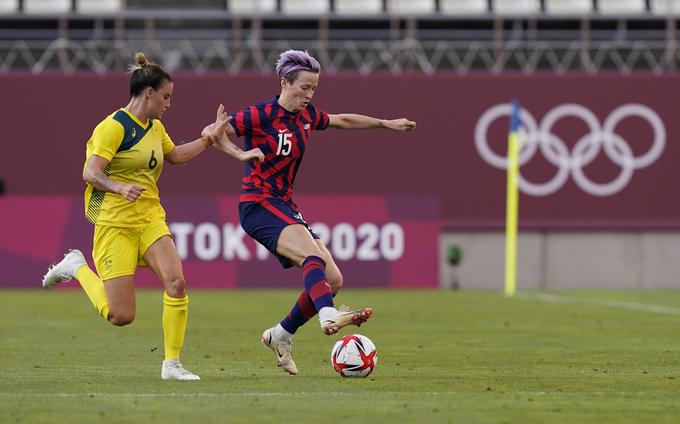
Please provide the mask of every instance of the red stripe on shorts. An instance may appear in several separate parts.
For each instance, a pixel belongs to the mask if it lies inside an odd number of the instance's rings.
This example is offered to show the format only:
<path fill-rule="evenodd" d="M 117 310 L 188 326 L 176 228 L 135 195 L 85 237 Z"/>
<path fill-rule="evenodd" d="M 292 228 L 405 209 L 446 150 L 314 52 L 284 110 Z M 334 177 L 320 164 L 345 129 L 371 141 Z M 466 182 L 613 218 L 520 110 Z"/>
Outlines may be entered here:
<path fill-rule="evenodd" d="M 266 200 L 264 200 L 258 203 L 258 204 L 262 206 L 275 215 L 284 221 L 289 224 L 297 224 L 299 223 L 295 220 L 289 217 L 279 210 L 274 206 Z"/>

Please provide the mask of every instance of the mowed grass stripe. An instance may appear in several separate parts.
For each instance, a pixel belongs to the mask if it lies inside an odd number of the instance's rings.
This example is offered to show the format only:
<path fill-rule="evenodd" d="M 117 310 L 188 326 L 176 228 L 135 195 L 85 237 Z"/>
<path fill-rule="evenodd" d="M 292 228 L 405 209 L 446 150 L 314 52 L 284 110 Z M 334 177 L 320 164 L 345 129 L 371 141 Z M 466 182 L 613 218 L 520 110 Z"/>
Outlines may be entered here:
<path fill-rule="evenodd" d="M 341 379 L 331 368 L 329 355 L 336 338 L 322 335 L 316 320 L 298 330 L 292 350 L 301 374 L 290 377 L 277 368 L 272 352 L 259 344 L 260 333 L 284 316 L 299 294 L 294 290 L 191 291 L 189 326 L 182 362 L 203 379 L 199 382 L 169 382 L 160 380 L 162 291 L 138 291 L 136 322 L 120 329 L 103 322 L 80 289 L 48 291 L 1 291 L 4 308 L 0 337 L 3 371 L 0 383 L 0 423 L 53 422 L 137 422 L 166 424 L 170 422 L 303 423 L 335 419 L 381 423 L 443 422 L 492 423 L 572 422 L 577 423 L 676 423 L 680 413 L 680 338 L 674 337 L 680 324 L 678 315 L 574 303 L 557 303 L 506 298 L 502 292 L 343 290 L 336 302 L 375 308 L 374 318 L 356 331 L 371 338 L 378 347 L 378 366 L 367 379 Z M 578 291 L 555 294 L 569 298 L 611 300 L 680 309 L 680 291 Z"/>
<path fill-rule="evenodd" d="M 160 393 L 103 393 L 99 392 L 93 393 L 30 393 L 26 394 L 6 393 L 0 393 L 0 396 L 9 397 L 62 397 L 66 398 L 75 397 L 89 398 L 94 397 L 188 397 L 294 397 L 302 396 L 307 397 L 322 397 L 333 396 L 354 397 L 367 395 L 388 397 L 397 396 L 413 396 L 414 392 L 358 392 L 353 392 L 228 392 Z M 605 396 L 614 395 L 618 396 L 637 395 L 647 395 L 650 393 L 640 392 L 612 391 L 614 392 L 597 391 L 581 392 L 577 393 L 569 392 L 546 392 L 514 391 L 513 393 L 520 395 L 539 396 Z M 417 396 L 450 396 L 463 395 L 468 392 L 422 392 L 418 391 Z"/>

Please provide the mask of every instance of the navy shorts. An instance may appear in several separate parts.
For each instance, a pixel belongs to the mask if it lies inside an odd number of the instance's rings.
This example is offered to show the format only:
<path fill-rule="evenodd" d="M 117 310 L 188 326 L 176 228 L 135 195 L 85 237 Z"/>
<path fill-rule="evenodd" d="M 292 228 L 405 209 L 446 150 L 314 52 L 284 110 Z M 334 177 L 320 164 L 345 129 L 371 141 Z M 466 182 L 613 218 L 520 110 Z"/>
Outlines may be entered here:
<path fill-rule="evenodd" d="M 241 202 L 239 205 L 239 213 L 241 226 L 248 235 L 267 248 L 279 261 L 284 268 L 289 268 L 295 266 L 287 258 L 276 253 L 277 242 L 282 230 L 289 225 L 296 224 L 301 224 L 305 226 L 315 240 L 320 237 L 315 233 L 304 219 L 299 211 L 287 202 L 277 198 L 267 198 L 256 202 Z"/>

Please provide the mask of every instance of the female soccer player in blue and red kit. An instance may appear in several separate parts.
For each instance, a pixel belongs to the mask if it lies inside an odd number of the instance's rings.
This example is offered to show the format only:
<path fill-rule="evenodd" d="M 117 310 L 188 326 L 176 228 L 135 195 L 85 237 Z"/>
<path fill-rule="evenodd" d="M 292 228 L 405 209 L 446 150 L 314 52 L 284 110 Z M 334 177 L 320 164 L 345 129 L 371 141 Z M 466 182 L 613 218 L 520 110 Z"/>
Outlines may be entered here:
<path fill-rule="evenodd" d="M 246 233 L 263 245 L 278 259 L 284 268 L 295 266 L 301 268 L 303 273 L 304 289 L 289 313 L 281 322 L 263 332 L 262 343 L 274 352 L 279 365 L 286 373 L 297 374 L 297 368 L 291 356 L 291 338 L 298 328 L 318 313 L 322 331 L 328 335 L 337 333 L 339 329 L 350 324 L 359 325 L 371 317 L 373 309 L 365 308 L 349 311 L 334 309 L 333 297 L 343 285 L 342 275 L 328 249 L 303 218 L 292 197 L 294 180 L 301 163 L 311 132 L 329 127 L 344 129 L 385 128 L 401 132 L 413 130 L 417 124 L 405 118 L 388 120 L 353 114 L 329 114 L 315 107 L 310 103 L 318 85 L 320 69 L 320 63 L 306 52 L 290 50 L 279 55 L 276 68 L 281 87 L 280 95 L 254 106 L 247 107 L 233 115 L 225 134 L 214 146 L 241 160 L 244 153 L 232 142 L 239 137 L 244 137 L 245 148 L 252 156 L 252 150 L 260 149 L 258 160 L 246 162 L 239 207 L 241 224 Z"/>

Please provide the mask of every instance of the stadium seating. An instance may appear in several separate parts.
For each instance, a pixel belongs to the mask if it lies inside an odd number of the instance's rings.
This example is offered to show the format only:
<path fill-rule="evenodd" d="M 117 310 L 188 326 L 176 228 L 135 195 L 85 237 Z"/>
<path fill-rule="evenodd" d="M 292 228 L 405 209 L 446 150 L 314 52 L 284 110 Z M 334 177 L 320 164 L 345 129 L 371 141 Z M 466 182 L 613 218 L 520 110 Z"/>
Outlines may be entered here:
<path fill-rule="evenodd" d="M 680 14 L 680 0 L 650 0 L 650 8 L 652 13 L 657 14 L 665 15 L 666 14 L 671 14 L 675 15 Z"/>
<path fill-rule="evenodd" d="M 386 8 L 389 13 L 402 14 L 419 14 L 434 13 L 436 10 L 436 5 L 434 0 L 386 0 Z"/>
<path fill-rule="evenodd" d="M 72 7 L 71 0 L 23 0 L 23 11 L 26 13 L 46 14 L 65 13 L 70 12 Z"/>
<path fill-rule="evenodd" d="M 440 6 L 440 13 L 448 15 L 460 15 L 483 14 L 488 12 L 488 4 L 487 0 L 440 0 L 439 4 Z"/>
<path fill-rule="evenodd" d="M 75 6 L 77 12 L 81 13 L 90 14 L 97 14 L 116 13 L 122 9 L 122 0 L 76 0 Z"/>
<path fill-rule="evenodd" d="M 329 0 L 281 0 L 281 11 L 286 14 L 297 15 L 321 14 L 330 12 L 330 4 Z"/>
<path fill-rule="evenodd" d="M 371 15 L 383 12 L 383 4 L 382 0 L 335 0 L 334 6 L 335 8 L 335 12 L 342 15 L 359 15 L 366 14 Z"/>
<path fill-rule="evenodd" d="M 549 14 L 564 14 L 562 15 L 571 14 L 573 15 L 578 14 L 587 14 L 593 12 L 593 0 L 545 0 L 545 12 Z"/>
<path fill-rule="evenodd" d="M 499 14 L 528 14 L 539 13 L 541 10 L 541 4 L 540 0 L 495 0 L 492 4 L 492 11 Z"/>
<path fill-rule="evenodd" d="M 127 10 L 193 10 L 225 10 L 230 0 L 144 0 L 124 0 L 124 4 L 123 7 Z"/>
<path fill-rule="evenodd" d="M 0 0 L 0 14 L 7 13 L 12 13 L 17 11 L 19 6 L 19 0 Z"/>
<path fill-rule="evenodd" d="M 644 13 L 646 10 L 646 4 L 645 0 L 598 0 L 597 4 L 598 6 L 598 11 L 603 14 L 625 14 Z"/>
<path fill-rule="evenodd" d="M 271 13 L 277 11 L 277 0 L 228 0 L 228 7 L 230 12 L 239 14 L 258 13 Z"/>

